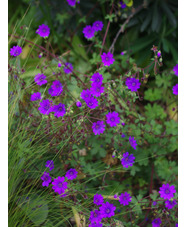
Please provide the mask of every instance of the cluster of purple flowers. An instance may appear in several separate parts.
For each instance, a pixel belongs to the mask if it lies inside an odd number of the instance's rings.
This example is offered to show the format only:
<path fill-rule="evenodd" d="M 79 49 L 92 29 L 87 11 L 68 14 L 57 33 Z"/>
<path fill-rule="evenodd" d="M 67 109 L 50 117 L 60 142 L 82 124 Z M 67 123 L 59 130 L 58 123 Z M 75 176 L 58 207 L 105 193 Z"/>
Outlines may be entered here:
<path fill-rule="evenodd" d="M 68 194 L 64 194 L 66 190 L 68 187 L 68 183 L 65 179 L 66 176 L 67 180 L 72 180 L 76 178 L 78 173 L 75 169 L 69 169 L 66 173 L 65 177 L 58 176 L 58 177 L 53 180 L 53 182 L 52 182 L 52 178 L 50 177 L 49 173 L 45 172 L 44 173 L 41 177 L 42 182 L 42 186 L 44 186 L 48 187 L 51 182 L 53 186 L 52 187 L 53 190 L 61 196 L 59 197 L 64 197 Z M 53 168 L 54 170 L 54 164 L 52 160 L 48 160 L 45 166 L 50 169 L 49 170 L 50 172 Z"/>
<path fill-rule="evenodd" d="M 135 91 L 135 92 L 140 88 L 140 84 L 141 84 L 139 81 L 139 79 L 131 78 L 127 78 L 125 84 L 126 82 L 126 85 L 128 88 L 129 89 L 133 92 Z"/>
<path fill-rule="evenodd" d="M 101 222 L 103 218 L 109 218 L 115 215 L 116 206 L 108 202 L 104 202 L 103 196 L 100 194 L 95 194 L 93 199 L 93 203 L 98 206 L 99 206 L 99 209 L 94 210 L 90 212 L 90 217 L 89 219 L 91 223 L 89 226 L 89 227 L 94 226 L 102 226 L 102 224 Z M 132 198 L 129 193 L 125 192 L 126 193 L 121 193 L 121 195 L 119 197 L 119 202 L 124 206 L 128 205 Z M 113 197 L 117 199 L 118 197 L 117 195 L 113 195 L 115 196 Z"/>
<path fill-rule="evenodd" d="M 48 37 L 50 33 L 50 29 L 47 25 L 43 24 L 41 25 L 39 25 L 39 27 L 36 31 L 37 34 L 44 38 L 47 38 Z"/>
<path fill-rule="evenodd" d="M 93 37 L 94 37 L 95 33 L 96 32 L 101 31 L 103 27 L 103 22 L 101 21 L 95 21 L 92 26 L 90 25 L 86 25 L 88 26 L 84 27 L 83 31 L 85 38 L 90 39 Z"/>
<path fill-rule="evenodd" d="M 22 52 L 22 48 L 21 47 L 17 45 L 18 46 L 14 46 L 11 48 L 9 54 L 10 52 L 10 55 L 15 57 L 20 55 Z"/>
<path fill-rule="evenodd" d="M 105 66 L 109 66 L 114 63 L 115 59 L 113 58 L 113 54 L 109 52 L 107 53 L 103 53 L 101 56 L 102 61 L 104 65 Z"/>

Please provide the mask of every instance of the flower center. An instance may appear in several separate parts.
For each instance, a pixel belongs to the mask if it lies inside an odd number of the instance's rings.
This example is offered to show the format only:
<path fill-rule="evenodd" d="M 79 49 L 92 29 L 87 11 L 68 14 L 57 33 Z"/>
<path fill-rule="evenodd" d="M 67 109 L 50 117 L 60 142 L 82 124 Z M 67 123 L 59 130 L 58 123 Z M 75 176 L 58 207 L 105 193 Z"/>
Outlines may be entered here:
<path fill-rule="evenodd" d="M 62 183 L 58 183 L 58 187 L 62 188 L 60 187 L 62 187 Z"/>
<path fill-rule="evenodd" d="M 111 117 L 110 120 L 113 121 L 115 120 L 114 117 Z"/>
<path fill-rule="evenodd" d="M 96 125 L 96 127 L 94 128 L 99 129 L 100 127 L 100 125 Z"/>
<path fill-rule="evenodd" d="M 110 214 L 110 209 L 108 207 L 106 210 L 107 215 L 109 212 Z"/>
<path fill-rule="evenodd" d="M 129 160 L 127 156 L 125 159 L 126 162 Z"/>
<path fill-rule="evenodd" d="M 100 82 L 100 79 L 98 78 L 97 77 L 96 82 Z"/>
<path fill-rule="evenodd" d="M 166 189 L 165 192 L 165 194 L 169 194 L 170 193 L 169 189 Z"/>
<path fill-rule="evenodd" d="M 44 108 L 45 110 L 49 110 L 50 106 L 50 105 L 47 104 Z"/>
<path fill-rule="evenodd" d="M 106 57 L 105 60 L 108 61 L 109 61 L 109 57 Z"/>
<path fill-rule="evenodd" d="M 60 107 L 58 109 L 60 112 L 64 110 L 62 109 L 64 108 Z"/>
<path fill-rule="evenodd" d="M 132 83 L 132 86 L 135 86 L 136 84 L 137 83 Z"/>
<path fill-rule="evenodd" d="M 70 175 L 73 175 L 73 172 L 71 170 Z"/>

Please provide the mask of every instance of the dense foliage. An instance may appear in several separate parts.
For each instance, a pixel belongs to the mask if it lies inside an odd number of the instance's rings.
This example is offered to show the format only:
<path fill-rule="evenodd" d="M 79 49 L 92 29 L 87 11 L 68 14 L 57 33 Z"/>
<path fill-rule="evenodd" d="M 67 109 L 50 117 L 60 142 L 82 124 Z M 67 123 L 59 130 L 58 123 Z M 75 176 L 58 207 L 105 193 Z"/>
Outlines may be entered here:
<path fill-rule="evenodd" d="M 121 1 L 111 0 L 86 1 L 66 0 L 59 1 L 41 0 L 20 0 L 9 4 L 9 106 L 9 226 L 76 226 L 80 227 L 89 226 L 177 226 L 178 221 L 177 144 L 178 140 L 177 117 L 178 106 L 177 97 L 178 93 L 177 18 L 177 1 L 125 0 Z"/>

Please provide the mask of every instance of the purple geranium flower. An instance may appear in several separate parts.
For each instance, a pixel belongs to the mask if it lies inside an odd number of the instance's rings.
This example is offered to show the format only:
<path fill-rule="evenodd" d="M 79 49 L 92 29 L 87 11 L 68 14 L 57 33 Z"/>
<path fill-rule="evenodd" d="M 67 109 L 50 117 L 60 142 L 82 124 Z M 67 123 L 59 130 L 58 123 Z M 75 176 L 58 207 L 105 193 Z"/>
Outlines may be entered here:
<path fill-rule="evenodd" d="M 59 68 L 63 65 L 59 62 L 58 65 Z"/>
<path fill-rule="evenodd" d="M 97 72 L 98 73 L 94 73 L 91 78 L 90 81 L 94 82 L 92 83 L 102 84 L 103 78 L 102 74 L 101 74 Z"/>
<path fill-rule="evenodd" d="M 110 111 L 106 116 L 107 120 L 106 119 L 107 124 L 108 124 L 112 127 L 114 127 L 118 124 L 120 123 L 120 117 L 118 116 L 119 114 L 118 113 L 114 111 L 114 112 L 111 113 Z"/>
<path fill-rule="evenodd" d="M 157 202 L 155 201 L 151 204 L 154 206 L 158 205 L 157 204 Z"/>
<path fill-rule="evenodd" d="M 49 174 L 50 173 L 44 172 L 45 173 L 41 176 L 41 180 L 43 180 L 42 186 L 44 186 L 48 187 L 50 182 L 51 182 L 51 178 Z"/>
<path fill-rule="evenodd" d="M 92 84 L 90 89 L 92 93 L 92 95 L 97 97 L 101 96 L 102 93 L 104 93 L 104 87 L 101 86 L 101 84 L 93 83 Z"/>
<path fill-rule="evenodd" d="M 76 0 L 67 0 L 68 4 L 71 6 L 75 6 L 76 2 Z"/>
<path fill-rule="evenodd" d="M 108 54 L 104 53 L 101 55 L 102 61 L 105 67 L 106 66 L 110 66 L 112 64 L 114 64 L 112 63 L 116 60 L 113 58 L 113 54 L 109 52 L 107 53 Z"/>
<path fill-rule="evenodd" d="M 113 204 L 111 204 L 108 202 L 105 203 L 104 202 L 100 208 L 100 211 L 103 218 L 107 218 L 108 216 L 108 218 L 113 216 L 116 214 L 114 212 L 116 208 Z"/>
<path fill-rule="evenodd" d="M 53 160 L 47 160 L 45 167 L 49 168 L 49 170 L 50 172 L 53 168 L 54 170 L 54 164 Z"/>
<path fill-rule="evenodd" d="M 52 188 L 55 192 L 59 194 L 63 194 L 68 187 L 67 184 L 68 186 L 68 182 L 65 182 L 65 177 L 62 177 L 58 176 L 58 178 L 54 179 L 54 181 L 52 183 L 53 187 Z"/>
<path fill-rule="evenodd" d="M 172 209 L 177 203 L 175 199 L 171 201 L 172 200 L 169 200 L 165 201 L 165 207 L 169 209 Z"/>
<path fill-rule="evenodd" d="M 54 105 L 53 108 L 52 112 L 53 110 L 54 113 L 54 117 L 55 115 L 58 119 L 58 117 L 63 117 L 65 114 L 66 113 L 65 104 L 59 103 L 58 105 Z"/>
<path fill-rule="evenodd" d="M 43 24 L 41 25 L 39 25 L 39 27 L 36 32 L 38 34 L 42 37 L 44 37 L 44 38 L 49 36 L 50 32 L 50 29 L 47 25 Z"/>
<path fill-rule="evenodd" d="M 93 97 L 91 92 L 88 88 L 87 90 L 83 90 L 81 93 L 81 95 L 80 95 L 83 100 L 85 101 L 89 99 L 91 97 Z"/>
<path fill-rule="evenodd" d="M 121 164 L 122 164 L 124 168 L 128 168 L 129 166 L 133 166 L 133 165 L 135 158 L 133 154 L 128 155 L 130 154 L 127 152 L 123 154 L 123 158 L 121 160 Z"/>
<path fill-rule="evenodd" d="M 96 108 L 98 105 L 98 100 L 96 98 L 92 97 L 88 98 L 87 100 L 85 100 L 88 107 L 92 109 Z"/>
<path fill-rule="evenodd" d="M 72 73 L 73 69 L 73 68 L 72 64 L 67 62 L 66 64 L 65 62 L 65 66 L 64 69 L 63 69 L 66 74 Z"/>
<path fill-rule="evenodd" d="M 44 101 L 40 102 L 40 107 L 37 109 L 41 112 L 40 113 L 48 115 L 52 110 L 52 102 L 50 100 L 46 99 L 47 100 L 42 100 Z"/>
<path fill-rule="evenodd" d="M 67 171 L 65 177 L 67 177 L 68 180 L 72 180 L 76 178 L 78 173 L 76 170 L 77 169 L 72 169 L 71 167 L 71 169 Z"/>
<path fill-rule="evenodd" d="M 159 51 L 158 50 L 157 55 L 158 58 L 161 57 L 161 51 Z"/>
<path fill-rule="evenodd" d="M 39 92 L 35 92 L 37 93 L 33 93 L 31 96 L 30 100 L 32 101 L 36 101 L 41 99 L 41 93 Z"/>
<path fill-rule="evenodd" d="M 9 54 L 10 52 L 10 55 L 15 57 L 20 55 L 22 52 L 22 48 L 21 47 L 17 45 L 18 46 L 14 46 L 11 48 Z"/>
<path fill-rule="evenodd" d="M 124 3 L 122 2 L 124 1 L 120 1 L 119 3 L 121 8 L 123 9 L 126 8 L 126 4 Z"/>
<path fill-rule="evenodd" d="M 173 68 L 173 70 L 176 76 L 178 76 L 178 64 L 176 64 Z"/>
<path fill-rule="evenodd" d="M 85 38 L 89 39 L 93 37 L 94 37 L 95 31 L 93 27 L 89 25 L 85 26 L 87 27 L 84 27 L 83 31 Z"/>
<path fill-rule="evenodd" d="M 79 101 L 77 101 L 76 104 L 77 107 L 81 107 L 82 105 L 83 104 Z"/>
<path fill-rule="evenodd" d="M 122 134 L 121 137 L 124 138 L 127 136 L 124 134 Z"/>
<path fill-rule="evenodd" d="M 98 32 L 96 31 L 101 31 L 103 27 L 103 22 L 101 21 L 96 21 L 92 24 L 94 25 L 92 26 L 95 31 Z"/>
<path fill-rule="evenodd" d="M 159 190 L 160 196 L 161 198 L 170 200 L 170 199 L 174 197 L 174 195 L 172 194 L 176 193 L 175 187 L 174 185 L 170 186 L 167 182 L 167 184 L 163 184 L 161 188 L 160 186 L 160 192 Z"/>
<path fill-rule="evenodd" d="M 140 88 L 140 84 L 141 84 L 138 79 L 132 78 L 127 78 L 126 83 L 125 83 L 128 88 L 129 89 L 133 92 L 134 90 L 135 92 Z"/>
<path fill-rule="evenodd" d="M 155 219 L 152 221 L 152 227 L 160 227 L 161 221 L 161 219 L 159 218 Z"/>
<path fill-rule="evenodd" d="M 102 195 L 101 194 L 98 194 L 94 195 L 94 200 L 93 198 L 94 204 L 98 205 L 98 206 L 103 204 L 104 200 Z"/>
<path fill-rule="evenodd" d="M 99 135 L 105 131 L 105 126 L 104 121 L 96 121 L 98 122 L 94 122 L 92 126 L 93 131 L 95 135 Z"/>
<path fill-rule="evenodd" d="M 40 86 L 47 83 L 46 76 L 43 74 L 38 73 L 37 76 L 36 74 L 34 79 L 36 84 Z"/>
<path fill-rule="evenodd" d="M 129 193 L 125 192 L 126 193 L 121 193 L 120 197 L 119 198 L 120 205 L 121 204 L 124 206 L 128 205 L 132 198 Z"/>
<path fill-rule="evenodd" d="M 94 223 L 94 222 L 98 223 L 101 222 L 102 218 L 101 212 L 99 210 L 95 210 L 90 212 L 90 216 L 89 220 Z"/>
<path fill-rule="evenodd" d="M 61 83 L 62 82 L 55 80 L 57 81 L 53 81 L 52 86 L 48 89 L 48 93 L 53 97 L 55 96 L 59 96 L 62 92 L 63 91 L 63 87 Z"/>
<path fill-rule="evenodd" d="M 129 139 L 130 145 L 136 150 L 137 143 L 136 140 L 133 139 L 135 138 L 130 136 Z"/>
<path fill-rule="evenodd" d="M 174 95 L 178 95 L 178 84 L 174 85 L 176 86 L 173 86 L 172 90 Z"/>

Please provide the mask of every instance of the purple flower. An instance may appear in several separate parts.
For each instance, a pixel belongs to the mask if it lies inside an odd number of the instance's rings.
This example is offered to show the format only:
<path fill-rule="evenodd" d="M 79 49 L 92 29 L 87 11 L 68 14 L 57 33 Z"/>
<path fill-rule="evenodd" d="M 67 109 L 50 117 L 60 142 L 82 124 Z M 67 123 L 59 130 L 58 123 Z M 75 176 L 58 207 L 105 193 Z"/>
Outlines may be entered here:
<path fill-rule="evenodd" d="M 72 180 L 76 178 L 77 178 L 78 171 L 77 173 L 76 169 L 72 169 L 71 167 L 71 169 L 67 171 L 65 176 L 68 180 Z"/>
<path fill-rule="evenodd" d="M 102 227 L 103 226 L 102 223 L 98 223 L 94 222 L 90 224 L 89 223 L 89 227 Z"/>
<path fill-rule="evenodd" d="M 63 194 L 68 187 L 67 188 L 68 182 L 65 182 L 65 177 L 62 177 L 58 176 L 58 178 L 54 179 L 54 181 L 52 183 L 53 187 L 52 188 L 55 192 L 59 194 Z"/>
<path fill-rule="evenodd" d="M 174 85 L 176 86 L 173 86 L 172 90 L 174 95 L 178 95 L 178 84 Z"/>
<path fill-rule="evenodd" d="M 152 227 L 160 227 L 161 221 L 161 219 L 159 218 L 155 219 L 152 221 Z"/>
<path fill-rule="evenodd" d="M 61 83 L 62 82 L 55 80 L 57 81 L 53 81 L 51 88 L 49 88 L 48 92 L 51 96 L 55 97 L 53 96 L 58 96 L 62 93 L 63 89 L 63 87 Z"/>
<path fill-rule="evenodd" d="M 101 55 L 102 61 L 105 67 L 106 66 L 110 66 L 112 64 L 114 64 L 112 63 L 116 60 L 113 58 L 113 54 L 109 52 L 107 53 L 108 54 L 104 53 Z"/>
<path fill-rule="evenodd" d="M 161 57 L 161 51 L 159 51 L 158 50 L 157 55 L 158 58 Z"/>
<path fill-rule="evenodd" d="M 33 93 L 31 96 L 30 100 L 32 101 L 36 101 L 40 99 L 41 99 L 41 93 L 39 92 L 35 92 L 37 93 Z"/>
<path fill-rule="evenodd" d="M 94 37 L 94 35 L 95 31 L 93 27 L 89 25 L 85 26 L 87 27 L 84 27 L 83 31 L 85 38 L 89 39 L 93 37 Z"/>
<path fill-rule="evenodd" d="M 50 29 L 47 25 L 43 24 L 41 25 L 39 25 L 39 27 L 36 32 L 36 33 L 40 35 L 40 36 L 45 38 L 49 36 L 50 32 Z"/>
<path fill-rule="evenodd" d="M 122 164 L 124 168 L 128 168 L 129 166 L 133 166 L 133 165 L 135 158 L 133 154 L 128 155 L 130 154 L 127 152 L 123 154 L 123 158 L 121 160 L 121 164 Z"/>
<path fill-rule="evenodd" d="M 120 117 L 118 116 L 119 114 L 118 113 L 114 111 L 114 112 L 111 113 L 110 111 L 106 116 L 107 120 L 106 119 L 107 124 L 108 124 L 112 127 L 114 127 L 118 124 L 120 123 Z"/>
<path fill-rule="evenodd" d="M 165 201 L 165 207 L 169 209 L 172 209 L 177 203 L 175 199 L 171 201 L 172 200 L 169 200 Z"/>
<path fill-rule="evenodd" d="M 54 117 L 55 115 L 58 119 L 58 117 L 63 117 L 64 116 L 66 112 L 65 105 L 61 103 L 57 104 L 59 105 L 55 105 L 53 106 L 53 110 L 52 110 L 54 113 Z"/>
<path fill-rule="evenodd" d="M 158 205 L 157 204 L 157 202 L 155 201 L 151 204 L 154 206 Z"/>
<path fill-rule="evenodd" d="M 75 6 L 76 2 L 76 0 L 67 0 L 67 3 L 71 6 Z"/>
<path fill-rule="evenodd" d="M 18 46 L 14 46 L 11 48 L 9 54 L 10 52 L 10 55 L 15 57 L 20 55 L 22 52 L 22 48 L 21 47 L 17 45 Z"/>
<path fill-rule="evenodd" d="M 120 55 L 124 55 L 124 51 L 123 50 L 120 54 Z"/>
<path fill-rule="evenodd" d="M 120 198 L 119 196 L 119 200 L 120 204 L 122 204 L 124 206 L 129 205 L 129 201 L 130 203 L 132 198 L 129 193 L 125 192 L 126 193 L 121 193 Z"/>
<path fill-rule="evenodd" d="M 46 76 L 43 74 L 38 73 L 37 76 L 36 74 L 34 79 L 36 84 L 40 86 L 47 83 Z"/>
<path fill-rule="evenodd" d="M 45 173 L 41 176 L 41 180 L 43 180 L 42 186 L 44 186 L 48 187 L 50 182 L 51 182 L 51 178 L 49 174 L 50 173 L 44 172 Z"/>
<path fill-rule="evenodd" d="M 100 208 L 100 211 L 103 218 L 107 218 L 108 216 L 108 218 L 113 216 L 116 214 L 114 212 L 116 208 L 113 204 L 111 204 L 108 202 L 105 203 L 104 202 Z"/>
<path fill-rule="evenodd" d="M 94 222 L 98 223 L 101 222 L 102 218 L 102 216 L 99 210 L 95 210 L 90 212 L 90 216 L 89 220 L 94 223 Z"/>
<path fill-rule="evenodd" d="M 102 84 L 103 78 L 102 73 L 101 75 L 98 71 L 97 73 L 94 73 L 91 78 L 90 81 L 94 82 L 92 83 Z"/>
<path fill-rule="evenodd" d="M 81 107 L 82 105 L 83 104 L 79 101 L 77 101 L 76 104 L 77 107 Z"/>
<path fill-rule="evenodd" d="M 93 201 L 94 199 L 94 204 L 98 205 L 98 206 L 103 204 L 104 202 L 103 196 L 100 194 L 96 194 L 95 196 L 94 194 L 94 198 Z"/>
<path fill-rule="evenodd" d="M 53 168 L 54 170 L 54 164 L 53 160 L 47 160 L 45 167 L 49 168 L 49 170 L 50 172 Z"/>
<path fill-rule="evenodd" d="M 50 100 L 46 99 L 47 100 L 42 100 L 44 101 L 40 102 L 40 107 L 37 109 L 41 112 L 40 113 L 48 115 L 52 110 L 52 102 Z"/>
<path fill-rule="evenodd" d="M 135 92 L 140 88 L 140 84 L 141 84 L 138 79 L 132 78 L 127 78 L 127 79 L 125 83 L 128 88 L 129 89 L 133 92 L 134 90 Z"/>
<path fill-rule="evenodd" d="M 101 96 L 102 93 L 104 93 L 104 87 L 101 86 L 101 84 L 93 83 L 92 84 L 90 89 L 92 93 L 92 95 L 97 97 Z"/>
<path fill-rule="evenodd" d="M 178 76 L 178 64 L 176 64 L 173 68 L 173 70 L 176 76 Z"/>
<path fill-rule="evenodd" d="M 92 26 L 95 32 L 96 31 L 97 33 L 97 31 L 101 31 L 103 27 L 103 22 L 101 21 L 96 21 L 92 24 L 94 25 Z"/>
<path fill-rule="evenodd" d="M 92 126 L 93 131 L 95 135 L 99 135 L 105 131 L 105 126 L 104 121 L 96 121 L 98 122 L 94 122 Z"/>
<path fill-rule="evenodd" d="M 176 193 L 176 191 L 174 185 L 170 186 L 167 182 L 167 184 L 163 184 L 161 188 L 160 186 L 160 192 L 159 190 L 160 196 L 161 198 L 170 200 L 170 199 L 174 197 L 174 195 L 172 194 Z"/>
<path fill-rule="evenodd" d="M 117 197 L 117 193 L 116 195 L 115 193 L 114 198 L 117 199 L 118 195 Z"/>
<path fill-rule="evenodd" d="M 130 136 L 129 139 L 130 145 L 136 150 L 137 143 L 136 140 L 133 139 L 135 138 Z"/>
<path fill-rule="evenodd" d="M 121 123 L 123 127 L 125 124 L 124 122 Z"/>
<path fill-rule="evenodd" d="M 122 134 L 121 137 L 124 138 L 127 136 L 124 134 Z"/>
<path fill-rule="evenodd" d="M 88 88 L 87 90 L 83 90 L 81 93 L 81 98 L 85 101 L 91 97 L 93 97 L 90 90 Z"/>
<path fill-rule="evenodd" d="M 121 1 L 120 0 L 120 4 L 119 2 L 121 8 L 123 9 L 126 8 L 126 4 Z"/>
<path fill-rule="evenodd" d="M 58 65 L 59 68 L 63 65 L 59 62 Z"/>
<path fill-rule="evenodd" d="M 176 222 L 175 227 L 178 227 L 178 223 L 177 224 Z"/>
<path fill-rule="evenodd" d="M 72 64 L 67 62 L 66 64 L 65 62 L 65 66 L 64 69 L 63 69 L 66 74 L 72 73 L 73 69 L 73 68 Z"/>
<path fill-rule="evenodd" d="M 91 97 L 87 99 L 86 102 L 87 106 L 92 109 L 96 108 L 98 105 L 98 100 L 96 99 L 97 98 Z"/>

